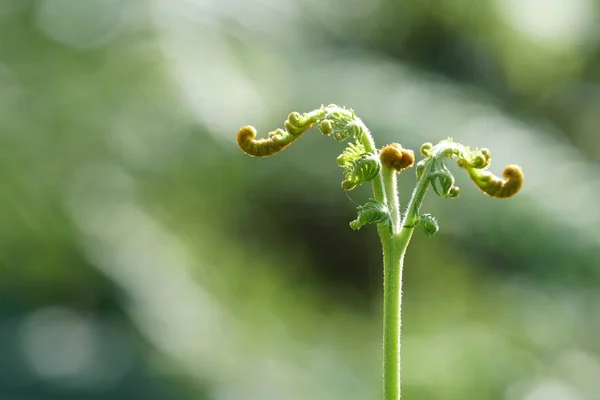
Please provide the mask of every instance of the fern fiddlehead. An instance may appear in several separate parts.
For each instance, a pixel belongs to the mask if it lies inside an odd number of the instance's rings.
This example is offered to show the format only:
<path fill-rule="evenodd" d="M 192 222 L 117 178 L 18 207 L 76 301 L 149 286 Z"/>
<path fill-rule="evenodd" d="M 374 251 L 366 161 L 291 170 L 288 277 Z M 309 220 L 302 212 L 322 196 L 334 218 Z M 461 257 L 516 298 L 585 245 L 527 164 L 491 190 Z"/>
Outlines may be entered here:
<path fill-rule="evenodd" d="M 402 275 L 404 256 L 415 227 L 419 227 L 428 236 L 434 235 L 439 229 L 438 220 L 430 214 L 420 214 L 420 207 L 430 184 L 437 196 L 448 198 L 458 197 L 460 193 L 453 174 L 445 165 L 446 160 L 455 159 L 459 167 L 465 169 L 476 186 L 486 195 L 497 198 L 506 198 L 514 195 L 522 188 L 524 177 L 522 169 L 515 165 L 509 165 L 504 169 L 502 177 L 498 177 L 488 170 L 491 163 L 491 152 L 486 149 L 471 149 L 450 139 L 444 140 L 435 145 L 429 142 L 422 145 L 420 151 L 423 159 L 416 164 L 417 185 L 413 192 L 405 213 L 401 214 L 396 185 L 396 174 L 414 165 L 415 159 L 414 152 L 403 148 L 399 143 L 393 143 L 378 150 L 368 129 L 353 111 L 331 104 L 303 114 L 292 112 L 284 123 L 284 128 L 269 133 L 268 138 L 256 139 L 257 133 L 252 126 L 244 126 L 238 131 L 237 142 L 242 151 L 254 157 L 268 157 L 285 149 L 313 126 L 317 126 L 324 135 L 333 137 L 337 141 L 352 140 L 337 159 L 337 163 L 344 171 L 343 189 L 348 191 L 368 182 L 372 182 L 374 198 L 357 208 L 358 217 L 350 223 L 350 227 L 356 230 L 368 224 L 376 224 L 381 241 L 384 261 L 383 376 L 384 400 L 400 400 L 400 347 Z"/>

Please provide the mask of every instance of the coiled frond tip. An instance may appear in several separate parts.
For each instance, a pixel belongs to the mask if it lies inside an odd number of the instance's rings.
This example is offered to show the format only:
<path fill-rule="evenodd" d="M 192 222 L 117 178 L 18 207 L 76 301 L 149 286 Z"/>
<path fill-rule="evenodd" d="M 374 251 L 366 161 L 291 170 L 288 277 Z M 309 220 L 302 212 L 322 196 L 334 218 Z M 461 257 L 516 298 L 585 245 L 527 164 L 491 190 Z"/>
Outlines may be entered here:
<path fill-rule="evenodd" d="M 473 168 L 466 168 L 471 178 L 481 191 L 490 196 L 496 198 L 508 198 L 513 196 L 518 193 L 523 185 L 524 179 L 524 174 L 521 167 L 517 165 L 509 165 L 504 168 L 503 173 L 501 178 L 488 171 L 484 170 L 484 171 Z"/>

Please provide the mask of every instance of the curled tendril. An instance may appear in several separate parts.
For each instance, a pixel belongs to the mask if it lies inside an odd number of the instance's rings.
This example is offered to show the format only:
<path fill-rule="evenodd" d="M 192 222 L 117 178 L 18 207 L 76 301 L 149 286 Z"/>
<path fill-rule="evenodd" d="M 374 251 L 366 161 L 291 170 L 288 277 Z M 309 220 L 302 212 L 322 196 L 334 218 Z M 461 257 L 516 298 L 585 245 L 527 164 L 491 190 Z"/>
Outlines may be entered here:
<path fill-rule="evenodd" d="M 257 133 L 253 126 L 244 126 L 237 132 L 237 142 L 241 150 L 249 155 L 257 157 L 265 157 L 273 155 L 281 151 L 287 147 L 313 126 L 317 124 L 323 135 L 331 135 L 338 141 L 342 141 L 348 138 L 355 138 L 361 140 L 367 129 L 359 118 L 355 115 L 353 111 L 331 104 L 310 112 L 302 114 L 295 112 L 290 113 L 284 124 L 285 130 L 279 129 L 269 133 L 268 138 L 262 139 L 256 139 Z"/>
<path fill-rule="evenodd" d="M 459 188 L 454 185 L 454 178 L 452 174 L 443 163 L 444 158 L 456 158 L 458 166 L 466 170 L 473 181 L 480 190 L 491 197 L 500 198 L 507 198 L 516 194 L 522 186 L 524 179 L 523 169 L 516 165 L 509 165 L 504 170 L 502 179 L 486 169 L 491 165 L 491 153 L 487 148 L 471 150 L 470 148 L 454 142 L 451 138 L 440 142 L 436 147 L 426 142 L 421 148 L 421 153 L 428 157 L 417 164 L 417 179 L 429 179 L 435 192 L 439 195 L 449 198 L 458 196 Z M 427 168 L 428 177 L 422 177 Z"/>
<path fill-rule="evenodd" d="M 237 142 L 240 149 L 249 155 L 257 157 L 266 157 L 277 153 L 283 150 L 293 142 L 294 137 L 290 135 L 286 136 L 283 130 L 279 129 L 270 133 L 268 139 L 255 139 L 257 135 L 257 132 L 253 126 L 244 126 L 237 132 Z M 289 138 L 288 140 L 284 140 L 283 138 Z"/>
<path fill-rule="evenodd" d="M 268 138 L 264 139 L 256 139 L 257 133 L 255 128 L 251 126 L 245 126 L 240 129 L 237 134 L 237 142 L 240 149 L 249 155 L 257 157 L 265 157 L 273 155 L 283 150 L 297 139 L 317 122 L 317 117 L 312 115 L 307 114 L 301 115 L 296 112 L 292 112 L 284 123 L 285 130 L 278 129 L 269 133 Z"/>
<path fill-rule="evenodd" d="M 358 215 L 356 219 L 350 222 L 350 227 L 355 230 L 357 230 L 368 224 L 379 223 L 390 226 L 391 218 L 388 208 L 385 204 L 379 202 L 373 199 L 369 199 L 364 205 L 357 207 Z"/>
<path fill-rule="evenodd" d="M 492 197 L 499 198 L 509 198 L 516 194 L 522 187 L 524 179 L 524 175 L 522 169 L 516 165 L 507 165 L 503 171 L 503 178 L 498 177 L 489 171 L 475 168 L 465 168 L 473 181 L 482 192 Z"/>
<path fill-rule="evenodd" d="M 380 159 L 382 164 L 394 169 L 399 173 L 404 169 L 411 167 L 414 163 L 415 159 L 414 152 L 411 150 L 403 149 L 401 145 L 397 143 L 393 143 L 386 146 L 380 151 Z"/>
<path fill-rule="evenodd" d="M 432 143 L 428 142 L 427 142 L 423 144 L 420 149 L 420 153 L 425 157 L 429 157 L 432 155 L 433 145 Z"/>
<path fill-rule="evenodd" d="M 458 157 L 457 164 L 468 172 L 472 180 L 482 192 L 492 197 L 499 198 L 507 198 L 516 194 L 522 186 L 524 179 L 524 175 L 522 169 L 516 165 L 510 165 L 506 167 L 503 172 L 503 178 L 498 177 L 491 172 L 487 170 L 491 162 L 491 152 L 487 149 L 477 149 L 472 151 L 466 146 Z"/>

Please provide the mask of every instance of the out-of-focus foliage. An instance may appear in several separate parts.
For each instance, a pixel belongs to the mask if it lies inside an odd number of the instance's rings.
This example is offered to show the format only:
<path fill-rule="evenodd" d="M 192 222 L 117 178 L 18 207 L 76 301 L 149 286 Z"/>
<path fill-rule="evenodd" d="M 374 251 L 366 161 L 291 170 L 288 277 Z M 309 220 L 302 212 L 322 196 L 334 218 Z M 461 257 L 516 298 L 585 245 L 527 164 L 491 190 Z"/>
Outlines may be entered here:
<path fill-rule="evenodd" d="M 290 110 L 307 111 L 329 102 L 352 107 L 372 131 L 380 146 L 395 141 L 410 149 L 451 136 L 462 143 L 491 148 L 496 174 L 508 163 L 520 163 L 527 177 L 523 191 L 508 203 L 482 196 L 464 175 L 460 199 L 449 201 L 430 195 L 423 210 L 437 216 L 441 231 L 431 239 L 418 233 L 409 249 L 404 280 L 403 389 L 407 399 L 597 400 L 600 390 L 600 206 L 599 140 L 600 120 L 600 9 L 594 0 L 375 1 L 359 0 L 219 0 L 0 0 L 0 399 L 18 399 L 377 399 L 380 393 L 381 279 L 380 250 L 374 229 L 350 230 L 356 207 L 338 186 L 342 175 L 334 160 L 343 147 L 311 131 L 281 154 L 267 160 L 250 159 L 235 148 L 235 133 L 241 125 L 254 124 L 262 133 L 280 126 Z M 413 186 L 414 178 L 405 171 L 399 184 L 405 200 Z M 370 196 L 362 187 L 350 196 L 358 204 Z"/>

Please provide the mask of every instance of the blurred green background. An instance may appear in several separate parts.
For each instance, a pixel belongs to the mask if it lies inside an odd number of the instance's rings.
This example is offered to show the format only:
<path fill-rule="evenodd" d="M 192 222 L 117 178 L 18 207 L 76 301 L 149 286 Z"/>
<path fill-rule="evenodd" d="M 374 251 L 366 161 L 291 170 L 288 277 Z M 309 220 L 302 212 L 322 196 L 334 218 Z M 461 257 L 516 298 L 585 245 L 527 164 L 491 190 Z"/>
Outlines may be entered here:
<path fill-rule="evenodd" d="M 463 173 L 455 170 L 462 190 L 459 200 L 445 200 L 429 193 L 423 210 L 437 216 L 442 230 L 431 239 L 416 233 L 407 256 L 404 283 L 403 356 L 403 399 L 599 400 L 600 396 L 600 139 L 600 4 L 593 0 L 259 0 L 0 0 L 0 400 L 76 399 L 351 400 L 381 398 L 381 258 L 376 229 L 350 230 L 356 206 L 370 196 L 367 186 L 350 193 L 351 202 L 339 186 L 343 175 L 334 160 L 344 147 L 312 130 L 285 152 L 267 160 L 247 158 L 234 145 L 238 127 L 252 123 L 262 135 L 282 125 L 289 111 L 309 111 L 329 102 L 353 108 L 372 131 L 379 146 L 396 140 L 410 149 L 451 136 L 463 143 L 491 149 L 496 174 L 509 162 L 522 165 L 527 180 L 521 193 L 507 202 L 482 196 Z M 401 197 L 405 203 L 415 182 L 413 170 L 400 178 Z"/>

